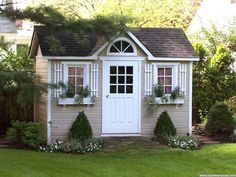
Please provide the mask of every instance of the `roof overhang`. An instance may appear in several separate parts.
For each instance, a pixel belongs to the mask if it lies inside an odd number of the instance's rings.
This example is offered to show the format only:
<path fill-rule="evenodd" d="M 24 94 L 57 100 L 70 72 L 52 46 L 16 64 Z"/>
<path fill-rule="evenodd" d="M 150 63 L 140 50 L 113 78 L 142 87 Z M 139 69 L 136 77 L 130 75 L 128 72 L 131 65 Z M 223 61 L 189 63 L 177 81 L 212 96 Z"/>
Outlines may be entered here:
<path fill-rule="evenodd" d="M 155 61 L 199 61 L 199 58 L 183 58 L 179 57 L 177 58 L 163 57 L 148 57 L 148 60 Z"/>

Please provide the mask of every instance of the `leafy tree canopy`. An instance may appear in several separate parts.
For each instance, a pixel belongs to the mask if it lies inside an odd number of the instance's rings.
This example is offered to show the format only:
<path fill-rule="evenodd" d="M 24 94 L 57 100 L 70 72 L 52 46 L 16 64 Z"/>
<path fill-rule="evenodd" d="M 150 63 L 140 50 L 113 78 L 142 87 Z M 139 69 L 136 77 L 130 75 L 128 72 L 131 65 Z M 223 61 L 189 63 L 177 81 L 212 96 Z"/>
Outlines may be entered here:
<path fill-rule="evenodd" d="M 37 9 L 43 5 L 49 7 L 46 13 L 40 10 L 34 11 L 38 14 L 45 13 L 47 17 L 49 12 L 50 14 L 51 9 L 57 9 L 60 14 L 63 14 L 63 21 L 72 19 L 76 21 L 84 19 L 86 23 L 92 19 L 103 16 L 108 16 L 107 20 L 109 19 L 114 22 L 114 19 L 109 17 L 119 16 L 117 17 L 129 17 L 135 20 L 125 20 L 126 24 L 131 27 L 178 27 L 186 29 L 200 4 L 200 0 L 134 0 L 62 0 L 58 1 L 52 0 L 34 0 L 34 4 L 31 0 L 26 0 L 31 7 L 29 11 L 33 9 Z M 54 24 L 61 24 L 61 15 L 55 15 L 52 22 Z M 38 18 L 37 16 L 34 17 Z"/>
<path fill-rule="evenodd" d="M 199 62 L 194 63 L 193 72 L 193 106 L 196 110 L 200 110 L 206 114 L 209 110 L 211 106 L 217 102 L 226 100 L 231 97 L 236 95 L 236 71 L 231 68 L 236 59 L 232 56 L 232 52 L 236 52 L 236 32 L 233 28 L 235 29 L 236 25 L 236 21 L 234 18 L 229 24 L 226 29 L 218 29 L 216 25 L 212 25 L 210 29 L 203 28 L 198 34 L 192 37 L 192 41 L 194 41 L 194 47 L 199 56 L 200 60 Z"/>

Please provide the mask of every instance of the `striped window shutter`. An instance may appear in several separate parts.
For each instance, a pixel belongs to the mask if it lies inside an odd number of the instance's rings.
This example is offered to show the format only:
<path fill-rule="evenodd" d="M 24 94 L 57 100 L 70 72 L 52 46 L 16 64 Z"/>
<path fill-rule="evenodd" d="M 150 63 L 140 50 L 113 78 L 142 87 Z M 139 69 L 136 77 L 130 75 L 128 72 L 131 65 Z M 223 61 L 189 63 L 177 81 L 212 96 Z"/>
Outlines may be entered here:
<path fill-rule="evenodd" d="M 98 94 L 98 64 L 94 63 L 96 64 L 90 64 L 90 84 L 91 94 L 92 96 L 96 96 L 97 98 Z"/>
<path fill-rule="evenodd" d="M 179 67 L 179 74 L 178 79 L 179 77 L 179 83 L 180 91 L 186 95 L 186 76 L 187 72 L 186 74 L 187 70 L 187 65 L 185 64 L 180 64 Z"/>
<path fill-rule="evenodd" d="M 152 94 L 153 80 L 153 74 L 152 76 L 153 70 L 153 65 L 151 64 L 145 64 L 145 96 L 151 95 Z"/>
<path fill-rule="evenodd" d="M 55 63 L 54 66 L 54 84 L 58 84 L 58 83 L 63 81 L 62 74 L 62 67 L 63 67 L 61 63 Z M 62 88 L 56 88 L 58 89 L 54 89 L 54 97 L 58 98 L 62 93 Z"/>

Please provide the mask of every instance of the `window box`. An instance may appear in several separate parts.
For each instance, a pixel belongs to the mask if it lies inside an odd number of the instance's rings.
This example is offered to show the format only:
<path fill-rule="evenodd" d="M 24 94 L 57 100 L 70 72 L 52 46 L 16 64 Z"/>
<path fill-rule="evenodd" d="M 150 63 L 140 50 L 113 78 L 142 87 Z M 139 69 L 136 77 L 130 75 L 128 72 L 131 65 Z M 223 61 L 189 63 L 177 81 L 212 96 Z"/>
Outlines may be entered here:
<path fill-rule="evenodd" d="M 58 98 L 58 105 L 89 105 L 94 104 L 94 101 L 92 97 L 86 97 L 88 98 L 83 98 L 83 99 L 82 101 L 78 100 L 77 102 L 76 98 Z"/>
<path fill-rule="evenodd" d="M 77 103 L 76 103 L 74 98 L 58 98 L 58 105 L 70 105 L 79 104 Z"/>
<path fill-rule="evenodd" d="M 156 103 L 161 105 L 170 104 L 174 104 L 179 105 L 184 104 L 184 98 L 178 98 L 174 100 L 171 100 L 170 97 L 162 98 L 164 97 L 156 97 L 155 102 L 156 100 Z"/>

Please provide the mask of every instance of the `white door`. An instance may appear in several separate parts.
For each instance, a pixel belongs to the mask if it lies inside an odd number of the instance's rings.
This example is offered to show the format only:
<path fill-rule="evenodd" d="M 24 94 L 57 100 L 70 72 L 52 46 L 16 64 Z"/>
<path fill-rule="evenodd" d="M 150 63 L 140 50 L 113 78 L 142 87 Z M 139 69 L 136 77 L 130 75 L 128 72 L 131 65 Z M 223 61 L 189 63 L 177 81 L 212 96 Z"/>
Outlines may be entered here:
<path fill-rule="evenodd" d="M 102 130 L 102 134 L 131 134 L 140 133 L 140 129 L 139 124 L 140 120 L 139 91 L 140 86 L 139 79 L 139 61 L 104 61 L 103 70 L 103 107 Z"/>

